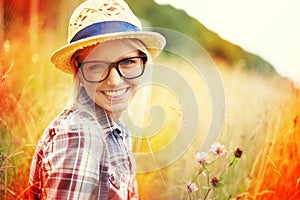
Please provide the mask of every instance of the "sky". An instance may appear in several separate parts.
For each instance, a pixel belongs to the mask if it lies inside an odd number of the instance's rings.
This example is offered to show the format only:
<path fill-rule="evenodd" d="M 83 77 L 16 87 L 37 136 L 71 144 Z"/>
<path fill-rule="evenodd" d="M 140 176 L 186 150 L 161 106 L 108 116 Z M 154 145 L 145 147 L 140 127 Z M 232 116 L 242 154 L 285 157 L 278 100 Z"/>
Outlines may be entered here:
<path fill-rule="evenodd" d="M 300 1 L 298 0 L 154 0 L 158 3 L 163 4 L 169 4 L 179 9 L 183 9 L 191 16 L 197 19 L 209 29 L 215 32 L 225 39 L 240 46 L 250 52 L 258 55 L 272 64 L 279 74 L 294 81 L 296 85 L 300 87 Z"/>

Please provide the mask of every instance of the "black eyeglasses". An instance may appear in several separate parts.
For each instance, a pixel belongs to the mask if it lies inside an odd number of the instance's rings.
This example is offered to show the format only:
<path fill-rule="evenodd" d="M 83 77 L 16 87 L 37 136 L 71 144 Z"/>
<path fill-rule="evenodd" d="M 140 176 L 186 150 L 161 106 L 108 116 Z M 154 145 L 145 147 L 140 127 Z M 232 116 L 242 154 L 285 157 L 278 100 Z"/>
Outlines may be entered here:
<path fill-rule="evenodd" d="M 83 75 L 83 77 L 87 82 L 98 83 L 104 81 L 109 75 L 112 68 L 116 69 L 120 76 L 126 79 L 132 79 L 140 77 L 144 72 L 145 68 L 145 64 L 147 61 L 147 57 L 148 56 L 145 55 L 141 56 L 137 56 L 124 59 L 120 60 L 116 62 L 94 61 L 78 62 L 78 65 Z"/>

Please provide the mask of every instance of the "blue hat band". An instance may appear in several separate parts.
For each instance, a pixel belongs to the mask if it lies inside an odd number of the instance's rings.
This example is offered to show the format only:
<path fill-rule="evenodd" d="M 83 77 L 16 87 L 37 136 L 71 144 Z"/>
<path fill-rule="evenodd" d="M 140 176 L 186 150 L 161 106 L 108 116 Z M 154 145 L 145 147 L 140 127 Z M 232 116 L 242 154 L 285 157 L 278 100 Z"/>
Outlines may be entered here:
<path fill-rule="evenodd" d="M 140 29 L 136 26 L 130 23 L 122 21 L 107 21 L 105 22 L 101 22 L 93 24 L 81 30 L 74 36 L 70 42 L 71 43 L 75 42 L 79 40 L 94 36 L 112 33 L 125 32 L 140 31 Z"/>

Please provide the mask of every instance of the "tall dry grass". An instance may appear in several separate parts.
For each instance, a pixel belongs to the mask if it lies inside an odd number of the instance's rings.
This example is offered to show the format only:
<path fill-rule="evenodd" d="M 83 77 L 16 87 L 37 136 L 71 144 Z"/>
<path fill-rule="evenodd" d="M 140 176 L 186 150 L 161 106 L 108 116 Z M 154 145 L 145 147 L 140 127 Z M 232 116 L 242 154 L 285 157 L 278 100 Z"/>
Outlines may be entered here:
<path fill-rule="evenodd" d="M 225 130 L 221 139 L 230 145 L 235 144 L 239 144 L 244 148 L 245 152 L 244 161 L 236 176 L 242 176 L 241 182 L 244 188 L 240 193 L 243 199 L 299 199 L 300 197 L 298 184 L 300 175 L 299 170 L 299 130 L 300 100 L 299 91 L 289 81 L 276 76 L 267 77 L 267 78 L 253 74 L 241 74 L 238 72 L 230 74 L 227 80 L 225 78 L 225 86 L 229 100 L 228 105 L 228 114 L 226 118 L 226 123 Z M 236 183 L 231 184 L 236 186 Z"/>
<path fill-rule="evenodd" d="M 41 34 L 41 38 L 49 38 L 46 40 L 42 39 L 38 41 L 32 41 L 25 33 L 22 37 L 6 36 L 5 40 L 1 42 L 0 72 L 3 74 L 10 70 L 6 75 L 5 79 L 1 80 L 0 91 L 0 101 L 1 105 L 0 110 L 0 148 L 1 154 L 0 169 L 1 173 L 0 186 L 0 199 L 22 199 L 28 184 L 28 177 L 30 164 L 37 142 L 40 137 L 43 130 L 62 108 L 65 104 L 70 92 L 71 77 L 65 76 L 57 70 L 52 67 L 48 58 L 52 48 L 55 43 L 51 40 L 54 36 Z"/>
<path fill-rule="evenodd" d="M 281 101 L 277 104 L 273 106 L 273 110 L 269 119 L 265 124 L 266 128 L 264 132 L 264 139 L 258 152 L 250 174 L 250 179 L 248 193 L 244 195 L 249 199 L 284 199 L 295 200 L 300 198 L 300 151 L 299 147 L 300 141 L 300 124 L 299 120 L 300 112 L 300 104 L 299 91 L 287 85 L 284 87 L 280 86 L 279 83 L 275 83 L 277 96 Z"/>

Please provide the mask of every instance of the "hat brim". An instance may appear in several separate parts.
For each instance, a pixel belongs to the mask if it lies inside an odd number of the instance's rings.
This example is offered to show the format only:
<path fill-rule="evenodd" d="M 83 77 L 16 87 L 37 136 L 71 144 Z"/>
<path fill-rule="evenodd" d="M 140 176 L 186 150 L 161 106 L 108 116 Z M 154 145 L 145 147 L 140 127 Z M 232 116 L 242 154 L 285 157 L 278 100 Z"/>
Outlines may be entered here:
<path fill-rule="evenodd" d="M 114 33 L 102 35 L 95 36 L 83 39 L 66 45 L 55 51 L 50 57 L 51 62 L 59 69 L 67 73 L 73 73 L 73 69 L 71 65 L 71 57 L 76 51 L 84 48 L 90 46 L 103 42 L 112 40 L 123 39 L 138 39 L 144 43 L 151 56 L 155 57 L 159 55 L 166 43 L 165 38 L 161 34 L 154 32 L 146 31 L 141 32 L 132 32 Z"/>

